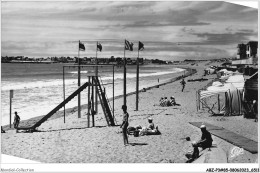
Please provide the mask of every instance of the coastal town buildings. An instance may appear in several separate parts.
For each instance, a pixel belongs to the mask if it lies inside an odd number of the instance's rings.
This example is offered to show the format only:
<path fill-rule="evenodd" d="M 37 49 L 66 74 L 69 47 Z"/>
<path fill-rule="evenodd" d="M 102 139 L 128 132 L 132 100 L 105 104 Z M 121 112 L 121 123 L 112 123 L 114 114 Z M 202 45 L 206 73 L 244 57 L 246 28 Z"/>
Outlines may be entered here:
<path fill-rule="evenodd" d="M 246 44 L 242 44 L 244 43 L 238 44 L 237 49 L 237 59 L 232 61 L 232 65 L 247 65 L 256 66 L 258 63 L 258 42 L 256 41 L 250 41 Z"/>

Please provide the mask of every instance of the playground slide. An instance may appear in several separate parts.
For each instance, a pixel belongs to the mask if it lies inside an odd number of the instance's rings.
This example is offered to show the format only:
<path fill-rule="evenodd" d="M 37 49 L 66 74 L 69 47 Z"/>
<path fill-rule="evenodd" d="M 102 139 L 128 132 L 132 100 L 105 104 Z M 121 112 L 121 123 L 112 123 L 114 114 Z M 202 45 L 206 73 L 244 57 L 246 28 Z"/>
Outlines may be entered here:
<path fill-rule="evenodd" d="M 106 96 L 103 90 L 102 89 L 101 85 L 97 76 L 96 78 L 95 76 L 94 80 L 98 87 L 98 93 L 101 103 L 102 108 L 103 108 L 106 120 L 109 126 L 115 126 L 114 120 L 112 116 L 111 110 L 110 110 Z"/>
<path fill-rule="evenodd" d="M 38 127 L 49 118 L 54 114 L 60 109 L 64 106 L 72 99 L 85 89 L 90 84 L 87 82 L 81 86 L 73 93 L 69 96 L 62 102 L 52 110 L 45 116 L 34 125 L 30 127 L 19 127 L 16 129 L 21 130 L 27 130 L 36 131 L 34 130 Z"/>

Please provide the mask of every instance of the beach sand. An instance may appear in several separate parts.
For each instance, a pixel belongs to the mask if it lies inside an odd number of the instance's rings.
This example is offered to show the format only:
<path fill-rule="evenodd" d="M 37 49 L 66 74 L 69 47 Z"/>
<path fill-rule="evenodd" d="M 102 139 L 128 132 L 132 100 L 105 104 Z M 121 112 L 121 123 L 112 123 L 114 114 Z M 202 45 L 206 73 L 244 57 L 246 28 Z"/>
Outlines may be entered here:
<path fill-rule="evenodd" d="M 161 86 L 158 88 L 153 88 L 139 94 L 139 110 L 135 111 L 136 99 L 134 94 L 127 97 L 127 103 L 129 116 L 129 125 L 134 127 L 138 125 L 144 126 L 148 125 L 147 118 L 152 117 L 155 124 L 159 129 L 162 135 L 143 136 L 135 137 L 131 134 L 129 137 L 130 146 L 124 146 L 123 141 L 123 137 L 119 126 L 111 127 L 107 126 L 101 107 L 99 106 L 99 112 L 95 117 L 95 127 L 87 128 L 87 109 L 82 109 L 82 118 L 78 119 L 77 109 L 72 109 L 67 112 L 65 125 L 62 117 L 48 120 L 37 129 L 43 132 L 27 133 L 16 133 L 13 129 L 1 135 L 2 153 L 45 163 L 182 163 L 186 161 L 185 152 L 192 150 L 191 143 L 194 140 L 200 139 L 201 133 L 199 128 L 192 126 L 189 122 L 199 121 L 200 122 L 207 122 L 224 128 L 258 142 L 258 124 L 251 119 L 246 119 L 241 116 L 229 117 L 213 117 L 208 113 L 206 109 L 197 111 L 196 104 L 196 91 L 202 88 L 216 78 L 216 75 L 203 76 L 205 67 L 211 65 L 216 65 L 217 61 L 212 63 L 208 61 L 198 63 L 198 66 L 189 64 L 185 65 L 178 65 L 178 67 L 193 68 L 197 70 L 196 74 L 185 78 L 187 85 L 182 93 L 181 88 L 180 80 Z M 237 163 L 250 163 L 255 162 L 258 156 L 257 154 L 252 154 L 246 151 L 242 154 L 236 157 L 230 157 L 230 151 L 235 146 L 215 136 L 213 136 L 213 143 L 222 148 L 226 153 L 228 158 L 228 162 Z M 163 107 L 159 106 L 159 99 L 162 97 L 169 97 L 173 95 L 180 106 Z M 115 100 L 115 118 L 118 125 L 122 122 L 122 112 L 121 108 L 123 101 L 122 97 Z M 195 79 L 203 77 L 210 80 L 199 82 L 187 82 L 188 79 Z M 185 137 L 190 137 L 191 141 L 187 141 Z M 93 122 L 90 122 L 91 127 Z"/>

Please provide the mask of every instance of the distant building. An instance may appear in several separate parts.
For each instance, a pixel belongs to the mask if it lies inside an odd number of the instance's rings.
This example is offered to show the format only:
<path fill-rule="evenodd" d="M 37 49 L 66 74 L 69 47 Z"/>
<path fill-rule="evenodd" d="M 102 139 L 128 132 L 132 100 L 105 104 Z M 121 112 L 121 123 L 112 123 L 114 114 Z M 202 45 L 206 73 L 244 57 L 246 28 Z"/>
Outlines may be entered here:
<path fill-rule="evenodd" d="M 246 59 L 247 57 L 246 51 L 247 49 L 247 45 L 242 43 L 243 44 L 238 44 L 237 49 L 237 59 Z"/>
<path fill-rule="evenodd" d="M 246 48 L 246 52 L 247 58 L 253 57 L 253 58 L 257 57 L 258 47 L 258 42 L 256 41 L 251 41 L 247 43 Z"/>
<path fill-rule="evenodd" d="M 235 66 L 242 65 L 257 65 L 258 63 L 258 42 L 256 41 L 250 41 L 246 44 L 238 44 L 237 49 L 238 47 L 237 54 L 237 59 L 239 59 L 240 60 L 236 60 L 232 61 L 232 65 L 237 65 Z"/>

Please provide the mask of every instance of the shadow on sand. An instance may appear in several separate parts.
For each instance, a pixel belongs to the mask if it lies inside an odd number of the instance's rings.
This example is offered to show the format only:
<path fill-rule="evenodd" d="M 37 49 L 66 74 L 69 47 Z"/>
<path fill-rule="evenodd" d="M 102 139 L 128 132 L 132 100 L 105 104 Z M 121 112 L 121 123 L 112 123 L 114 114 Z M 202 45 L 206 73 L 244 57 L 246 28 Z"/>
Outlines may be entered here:
<path fill-rule="evenodd" d="M 149 145 L 146 143 L 129 143 L 129 145 L 133 146 L 140 145 Z"/>

